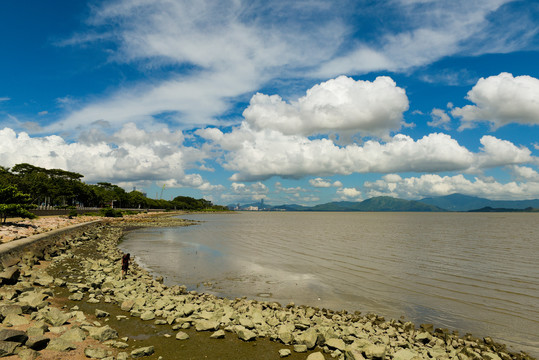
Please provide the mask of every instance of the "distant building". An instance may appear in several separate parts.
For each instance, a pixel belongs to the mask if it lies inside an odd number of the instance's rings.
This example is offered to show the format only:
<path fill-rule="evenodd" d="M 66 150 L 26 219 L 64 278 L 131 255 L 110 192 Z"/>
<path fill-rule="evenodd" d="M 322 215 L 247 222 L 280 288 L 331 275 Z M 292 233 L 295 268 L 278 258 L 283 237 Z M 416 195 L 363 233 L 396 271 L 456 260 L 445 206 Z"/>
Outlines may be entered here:
<path fill-rule="evenodd" d="M 250 206 L 244 209 L 247 211 L 259 211 L 259 208 L 256 206 Z"/>

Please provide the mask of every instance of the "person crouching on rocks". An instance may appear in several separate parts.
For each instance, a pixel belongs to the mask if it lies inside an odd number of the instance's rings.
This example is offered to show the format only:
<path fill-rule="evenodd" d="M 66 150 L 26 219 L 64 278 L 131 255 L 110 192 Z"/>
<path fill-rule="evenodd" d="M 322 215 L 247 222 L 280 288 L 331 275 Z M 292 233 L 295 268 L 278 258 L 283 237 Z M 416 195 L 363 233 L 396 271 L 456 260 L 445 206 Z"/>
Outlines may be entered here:
<path fill-rule="evenodd" d="M 122 258 L 122 279 L 125 279 L 125 277 L 128 272 L 129 262 L 130 258 L 130 254 L 128 253 L 126 254 L 124 254 Z"/>

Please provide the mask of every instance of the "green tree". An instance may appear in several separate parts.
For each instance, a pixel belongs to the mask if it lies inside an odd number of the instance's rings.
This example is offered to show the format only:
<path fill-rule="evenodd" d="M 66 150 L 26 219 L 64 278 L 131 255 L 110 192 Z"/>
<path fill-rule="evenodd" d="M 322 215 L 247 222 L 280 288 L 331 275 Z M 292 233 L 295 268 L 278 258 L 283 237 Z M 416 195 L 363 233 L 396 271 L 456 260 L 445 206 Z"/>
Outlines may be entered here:
<path fill-rule="evenodd" d="M 61 169 L 46 169 L 25 163 L 14 165 L 11 171 L 17 178 L 20 189 L 30 195 L 33 203 L 38 204 L 45 202 L 55 205 L 65 206 L 66 205 L 73 205 L 78 201 L 78 194 L 80 193 L 81 179 L 83 175 L 73 172 L 66 171 Z"/>
<path fill-rule="evenodd" d="M 129 198 L 127 192 L 122 188 L 116 185 L 106 182 L 100 182 L 96 185 L 92 185 L 100 201 L 100 206 L 110 206 L 114 203 L 113 207 L 118 208 L 126 206 L 129 202 Z"/>
<path fill-rule="evenodd" d="M 16 186 L 12 185 L 0 188 L 0 216 L 4 224 L 8 216 L 12 217 L 35 218 L 35 215 L 29 212 L 28 209 L 31 208 L 31 200 L 30 196 L 19 191 Z"/>
<path fill-rule="evenodd" d="M 16 184 L 18 180 L 16 176 L 11 173 L 7 167 L 0 166 L 0 187 L 4 187 L 9 185 Z"/>
<path fill-rule="evenodd" d="M 147 208 L 148 206 L 148 199 L 144 196 L 142 192 L 134 190 L 128 193 L 128 195 L 129 207 L 134 208 Z"/>

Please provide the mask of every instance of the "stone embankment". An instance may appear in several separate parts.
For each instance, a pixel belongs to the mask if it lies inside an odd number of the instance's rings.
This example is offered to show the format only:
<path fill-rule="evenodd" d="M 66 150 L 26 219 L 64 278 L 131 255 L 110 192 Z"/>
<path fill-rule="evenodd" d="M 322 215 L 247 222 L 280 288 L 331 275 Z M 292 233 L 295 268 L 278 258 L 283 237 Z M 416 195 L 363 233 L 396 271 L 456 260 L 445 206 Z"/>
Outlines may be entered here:
<path fill-rule="evenodd" d="M 82 216 L 70 218 L 66 216 L 62 217 L 54 216 L 56 217 L 42 217 L 35 219 L 20 220 L 15 222 L 10 222 L 7 224 L 3 224 L 0 228 L 0 243 L 6 243 L 14 240 L 63 228 L 73 225 L 93 221 L 101 218 L 97 216 Z"/>
<path fill-rule="evenodd" d="M 179 349 L 207 334 L 205 340 L 210 348 L 212 343 L 230 341 L 227 346 L 240 349 L 239 343 L 254 345 L 259 344 L 260 358 L 280 358 L 318 360 L 331 358 L 348 360 L 373 359 L 413 360 L 418 359 L 498 360 L 532 359 L 524 353 L 512 353 L 489 338 L 479 339 L 426 325 L 416 328 L 412 323 L 399 320 L 387 320 L 374 314 L 362 315 L 303 306 L 288 305 L 244 299 L 228 299 L 189 291 L 183 286 L 165 286 L 134 263 L 126 279 L 120 279 L 120 261 L 122 254 L 117 246 L 125 227 L 142 226 L 142 223 L 111 223 L 95 225 L 78 236 L 68 236 L 62 241 L 41 249 L 29 249 L 16 261 L 7 262 L 1 275 L 0 310 L 2 325 L 0 332 L 0 356 L 18 354 L 12 358 L 32 359 L 38 356 L 45 358 L 73 358 L 122 359 L 144 357 L 151 359 L 189 358 L 175 355 L 174 346 Z M 136 337 L 125 337 L 121 329 L 134 328 L 157 329 L 146 343 L 137 342 Z M 216 353 L 214 359 L 245 358 L 239 353 L 229 357 Z M 55 299 L 68 296 L 63 308 Z M 262 348 L 269 338 L 275 346 Z M 152 220 L 154 226 L 159 226 L 159 220 Z"/>

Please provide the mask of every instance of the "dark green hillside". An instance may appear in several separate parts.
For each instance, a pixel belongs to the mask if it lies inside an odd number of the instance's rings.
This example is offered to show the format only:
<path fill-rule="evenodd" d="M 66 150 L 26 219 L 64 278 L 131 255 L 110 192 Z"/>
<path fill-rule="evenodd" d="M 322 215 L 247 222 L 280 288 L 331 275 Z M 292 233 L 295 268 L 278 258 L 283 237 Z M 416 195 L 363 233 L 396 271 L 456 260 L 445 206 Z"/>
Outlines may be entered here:
<path fill-rule="evenodd" d="M 360 203 L 358 208 L 362 211 L 428 211 L 426 212 L 445 211 L 438 207 L 420 202 L 417 201 L 400 199 L 386 196 L 376 197 L 368 199 Z"/>
<path fill-rule="evenodd" d="M 307 209 L 305 210 L 309 211 L 358 211 L 353 209 L 355 208 L 353 207 L 357 206 L 358 202 L 340 201 L 342 202 L 333 202 L 322 204 L 317 205 Z"/>
<path fill-rule="evenodd" d="M 381 196 L 368 199 L 361 202 L 332 202 L 315 206 L 309 209 L 309 211 L 422 211 L 430 212 L 437 211 L 445 211 L 445 210 L 435 206 L 419 202 L 395 198 L 387 196 Z"/>
<path fill-rule="evenodd" d="M 311 209 L 309 208 L 301 205 L 295 204 L 285 204 L 281 205 L 275 206 L 270 209 L 273 211 L 305 211 Z"/>
<path fill-rule="evenodd" d="M 420 200 L 423 203 L 433 205 L 451 211 L 467 211 L 485 208 L 495 208 L 516 209 L 539 208 L 539 199 L 531 200 L 493 200 L 460 194 L 456 194 L 458 193 L 445 196 L 427 198 Z"/>

